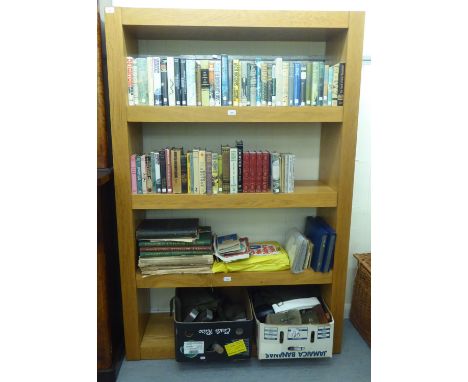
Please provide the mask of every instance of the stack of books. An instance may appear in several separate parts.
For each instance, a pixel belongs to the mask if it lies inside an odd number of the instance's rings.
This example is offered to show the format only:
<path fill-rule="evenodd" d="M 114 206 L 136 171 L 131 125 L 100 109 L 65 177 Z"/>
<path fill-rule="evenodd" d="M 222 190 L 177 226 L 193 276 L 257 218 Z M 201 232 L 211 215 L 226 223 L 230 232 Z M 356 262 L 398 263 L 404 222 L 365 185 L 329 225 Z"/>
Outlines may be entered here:
<path fill-rule="evenodd" d="M 263 192 L 282 193 L 294 193 L 295 154 L 264 151 L 244 151 L 243 141 L 237 141 L 235 147 L 222 144 L 220 153 L 197 148 L 192 149 L 185 153 L 183 148 L 167 148 L 150 152 L 146 154 L 133 154 L 130 160 L 132 194 L 163 193 L 213 194 L 224 193 L 259 193 Z"/>
<path fill-rule="evenodd" d="M 129 105 L 174 106 L 343 106 L 345 63 L 328 63 L 323 58 L 299 57 L 271 57 L 233 56 L 222 54 L 218 56 L 186 56 L 127 57 L 127 81 Z"/>
<path fill-rule="evenodd" d="M 139 257 L 138 264 L 143 277 L 153 275 L 172 274 L 195 273 L 211 273 L 211 266 L 213 262 L 212 237 L 211 228 L 199 226 L 199 219 L 144 219 L 136 231 L 136 238 L 138 242 L 139 252 Z"/>
<path fill-rule="evenodd" d="M 243 238 L 239 238 L 238 234 L 234 233 L 234 234 L 225 235 L 221 236 L 215 236 L 214 243 L 215 256 L 225 263 L 228 263 L 249 258 L 250 254 L 250 248 L 248 238 L 244 237 Z"/>
<path fill-rule="evenodd" d="M 305 235 L 313 244 L 313 249 L 311 263 L 311 268 L 318 272 L 328 272 L 332 269 L 333 265 L 334 252 L 336 239 L 336 231 L 321 217 L 308 216 L 306 219 Z"/>

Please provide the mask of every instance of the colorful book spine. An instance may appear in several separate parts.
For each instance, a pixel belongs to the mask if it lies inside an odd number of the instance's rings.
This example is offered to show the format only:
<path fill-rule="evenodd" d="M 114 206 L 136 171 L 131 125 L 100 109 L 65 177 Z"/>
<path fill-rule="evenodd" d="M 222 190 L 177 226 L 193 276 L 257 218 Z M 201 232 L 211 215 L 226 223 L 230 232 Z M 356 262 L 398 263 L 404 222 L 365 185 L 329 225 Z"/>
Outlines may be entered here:
<path fill-rule="evenodd" d="M 270 153 L 267 151 L 263 151 L 262 154 L 262 192 L 267 192 L 270 188 Z"/>
<path fill-rule="evenodd" d="M 306 67 L 306 105 L 311 107 L 312 103 L 312 62 L 307 62 Z"/>
<path fill-rule="evenodd" d="M 283 91 L 282 106 L 288 106 L 289 104 L 289 62 L 283 62 L 282 83 L 283 87 Z"/>
<path fill-rule="evenodd" d="M 133 93 L 133 97 L 134 105 L 138 105 L 139 104 L 139 100 L 138 81 L 138 70 L 137 59 L 133 57 L 132 74 L 132 81 Z"/>
<path fill-rule="evenodd" d="M 247 61 L 241 61 L 240 64 L 240 106 L 248 106 L 248 101 L 250 101 L 247 96 L 248 90 L 248 65 Z"/>
<path fill-rule="evenodd" d="M 197 100 L 196 91 L 197 93 L 196 81 L 195 60 L 186 60 L 186 69 L 187 91 L 187 105 L 190 106 L 197 106 Z"/>
<path fill-rule="evenodd" d="M 187 106 L 187 86 L 186 65 L 186 59 L 180 59 L 180 85 L 181 101 L 181 105 L 183 106 Z"/>
<path fill-rule="evenodd" d="M 223 191 L 223 181 L 222 183 L 223 175 L 223 166 L 222 155 L 220 154 L 218 154 L 218 193 L 222 193 Z"/>
<path fill-rule="evenodd" d="M 231 147 L 222 145 L 221 147 L 222 161 L 222 192 L 225 193 L 229 193 L 230 191 L 230 148 Z"/>
<path fill-rule="evenodd" d="M 272 105 L 272 63 L 268 63 L 267 66 L 267 105 L 270 106 Z"/>
<path fill-rule="evenodd" d="M 185 252 L 189 251 L 198 252 L 206 252 L 211 250 L 211 246 L 178 246 L 180 247 L 174 246 L 156 246 L 148 247 L 150 246 L 140 247 L 139 251 L 144 253 L 147 252 Z"/>
<path fill-rule="evenodd" d="M 249 173 L 249 177 L 250 183 L 249 192 L 253 193 L 256 192 L 256 188 L 257 168 L 257 157 L 256 152 L 249 152 L 250 156 L 249 164 L 250 166 Z"/>
<path fill-rule="evenodd" d="M 294 106 L 299 106 L 300 104 L 300 88 L 301 80 L 300 82 L 301 68 L 301 64 L 298 62 L 294 62 Z"/>
<path fill-rule="evenodd" d="M 210 59 L 208 66 L 209 72 L 208 70 L 209 88 L 209 106 L 215 106 L 215 80 L 214 65 L 214 61 Z"/>
<path fill-rule="evenodd" d="M 238 184 L 237 186 L 238 178 L 237 173 L 238 169 L 237 164 L 238 157 L 237 154 L 237 148 L 230 148 L 230 193 L 237 193 L 238 191 Z"/>
<path fill-rule="evenodd" d="M 237 59 L 233 59 L 233 106 L 238 107 L 236 106 L 240 106 L 240 90 L 239 86 L 240 80 L 240 61 Z"/>
<path fill-rule="evenodd" d="M 167 59 L 161 59 L 161 93 L 162 101 L 161 105 L 163 106 L 167 106 L 169 105 L 168 100 L 168 88 L 167 67 Z"/>
<path fill-rule="evenodd" d="M 175 96 L 175 103 L 176 107 L 181 105 L 181 94 L 180 77 L 181 79 L 180 72 L 180 60 L 177 56 L 174 59 L 174 76 Z"/>
<path fill-rule="evenodd" d="M 199 150 L 199 188 L 200 194 L 206 194 L 206 154 L 205 150 Z"/>
<path fill-rule="evenodd" d="M 159 151 L 159 157 L 161 176 L 161 192 L 163 193 L 167 193 L 167 188 L 166 163 L 166 158 L 165 151 L 164 149 Z"/>
<path fill-rule="evenodd" d="M 180 157 L 181 153 L 181 149 L 174 148 L 170 150 L 171 165 L 172 193 L 179 194 L 182 192 L 181 173 L 181 162 Z"/>
<path fill-rule="evenodd" d="M 153 57 L 153 76 L 154 98 L 154 105 L 157 106 L 161 106 L 162 104 L 161 82 L 161 61 L 160 57 Z"/>
<path fill-rule="evenodd" d="M 222 93 L 221 95 L 222 91 L 221 70 L 221 61 L 217 59 L 214 63 L 214 101 L 215 106 L 221 106 L 222 102 L 221 103 Z"/>
<path fill-rule="evenodd" d="M 209 71 L 209 65 L 208 60 L 202 60 L 201 63 L 201 98 L 202 100 L 201 105 L 204 106 L 210 106 L 210 92 Z"/>
<path fill-rule="evenodd" d="M 243 170 L 242 172 L 243 164 L 243 142 L 244 141 L 240 140 L 236 142 L 237 154 L 237 178 L 238 193 L 242 193 L 243 191 Z"/>
<path fill-rule="evenodd" d="M 131 188 L 132 194 L 137 194 L 137 187 L 136 168 L 136 154 L 132 154 L 134 155 L 131 155 L 130 163 L 131 175 Z"/>
<path fill-rule="evenodd" d="M 197 106 L 202 106 L 202 97 L 201 72 L 201 64 L 199 61 L 195 61 L 195 68 L 196 88 L 196 98 Z"/>
<path fill-rule="evenodd" d="M 131 107 L 132 106 L 136 103 L 134 103 L 133 82 L 132 84 L 133 78 L 133 58 L 131 57 L 127 57 L 127 77 L 128 97 L 128 103 Z"/>
<path fill-rule="evenodd" d="M 257 100 L 256 96 L 257 84 L 256 80 L 257 82 L 256 64 L 254 63 L 250 63 L 249 66 L 249 90 L 250 106 L 257 106 L 256 100 Z"/>
<path fill-rule="evenodd" d="M 268 102 L 268 63 L 262 61 L 261 66 L 261 105 L 263 106 L 267 106 Z"/>
<path fill-rule="evenodd" d="M 135 159 L 136 165 L 136 170 L 137 188 L 137 194 L 141 194 L 143 193 L 142 188 L 142 180 L 141 161 L 141 157 L 140 155 L 136 155 L 136 161 Z"/>
<path fill-rule="evenodd" d="M 187 154 L 181 153 L 180 158 L 181 178 L 181 191 L 183 194 L 188 193 L 188 177 L 187 158 Z"/>
<path fill-rule="evenodd" d="M 221 57 L 221 96 L 222 94 L 221 101 L 221 105 L 224 106 L 228 106 L 228 94 L 229 90 L 228 81 L 228 74 L 229 70 L 228 67 L 228 57 L 226 54 L 222 54 Z"/>
<path fill-rule="evenodd" d="M 257 59 L 255 64 L 256 80 L 256 106 L 261 106 L 262 104 L 262 87 L 261 68 L 261 62 Z"/>
<path fill-rule="evenodd" d="M 157 193 L 161 193 L 162 191 L 161 175 L 160 160 L 159 152 L 158 151 L 151 153 L 154 154 L 155 174 L 155 192 Z"/>
<path fill-rule="evenodd" d="M 192 194 L 193 192 L 193 172 L 191 163 L 192 159 L 192 152 L 188 151 L 186 156 L 187 164 L 186 163 L 187 171 L 187 193 Z"/>
<path fill-rule="evenodd" d="M 213 194 L 212 188 L 212 153 L 208 151 L 205 153 L 206 163 L 206 194 Z"/>
<path fill-rule="evenodd" d="M 146 183 L 147 179 L 146 168 L 146 155 L 144 154 L 142 155 L 141 156 L 141 182 L 142 192 L 143 194 L 147 194 L 147 190 Z"/>
<path fill-rule="evenodd" d="M 193 149 L 192 153 L 193 157 L 193 167 L 192 165 L 193 171 L 193 178 L 194 182 L 193 187 L 193 193 L 196 194 L 200 194 L 200 181 L 199 160 L 199 149 Z"/>
<path fill-rule="evenodd" d="M 319 106 L 318 82 L 320 65 L 320 61 L 313 61 L 312 66 L 312 87 L 311 102 L 312 106 Z"/>
<path fill-rule="evenodd" d="M 146 58 L 137 58 L 138 76 L 138 105 L 148 105 L 148 89 L 147 66 L 147 62 Z"/>
<path fill-rule="evenodd" d="M 332 97 L 333 77 L 334 69 L 332 65 L 330 65 L 328 71 L 328 101 L 327 99 L 328 106 L 332 106 Z"/>
<path fill-rule="evenodd" d="M 320 61 L 319 63 L 319 67 L 318 86 L 318 106 L 323 106 L 323 100 L 324 86 L 323 88 L 324 82 L 324 72 L 325 66 L 323 61 Z"/>
<path fill-rule="evenodd" d="M 250 181 L 249 177 L 250 161 L 250 157 L 249 152 L 243 152 L 242 174 L 242 191 L 245 192 L 249 192 Z"/>
<path fill-rule="evenodd" d="M 148 97 L 148 105 L 153 106 L 154 106 L 154 72 L 153 59 L 152 57 L 148 57 L 146 58 L 147 62 L 147 73 L 148 79 L 147 77 Z"/>
<path fill-rule="evenodd" d="M 344 94 L 345 71 L 345 63 L 340 63 L 339 66 L 338 85 L 337 106 L 343 106 Z"/>
<path fill-rule="evenodd" d="M 167 57 L 167 68 L 168 90 L 168 105 L 171 106 L 175 106 L 176 104 L 176 93 L 175 74 L 174 61 L 174 57 Z"/>
<path fill-rule="evenodd" d="M 300 106 L 305 106 L 306 104 L 306 93 L 307 73 L 307 67 L 305 63 L 301 63 L 301 71 L 300 76 L 301 74 L 300 85 Z"/>
<path fill-rule="evenodd" d="M 233 79 L 233 60 L 230 58 L 228 58 L 228 106 L 232 106 L 233 104 L 233 85 L 232 87 Z"/>
<path fill-rule="evenodd" d="M 280 191 L 280 162 L 279 157 L 280 159 L 279 153 L 275 152 L 274 152 L 270 154 L 271 170 L 271 186 L 270 186 L 273 193 L 279 193 Z"/>
<path fill-rule="evenodd" d="M 152 187 L 153 193 L 157 193 L 156 180 L 156 161 L 155 154 L 154 152 L 150 152 L 149 156 L 151 164 L 151 173 Z"/>
<path fill-rule="evenodd" d="M 148 154 L 146 156 L 145 154 L 146 178 L 146 185 L 147 193 L 152 193 L 153 191 L 152 171 L 151 164 L 151 156 L 152 155 Z"/>
<path fill-rule="evenodd" d="M 255 192 L 262 192 L 263 169 L 263 163 L 262 152 L 257 151 L 256 153 L 255 151 L 256 157 L 256 171 L 255 188 Z"/>
<path fill-rule="evenodd" d="M 323 95 L 323 104 L 324 106 L 328 106 L 328 92 L 329 86 L 328 88 L 329 70 L 329 66 L 330 65 L 326 64 L 324 66 L 324 76 Z"/>
<path fill-rule="evenodd" d="M 214 152 L 212 154 L 212 169 L 211 173 L 212 177 L 212 193 L 214 194 L 218 194 L 219 188 L 219 180 L 218 175 L 219 177 L 218 171 L 219 173 L 218 166 L 218 162 L 219 164 L 218 157 L 218 153 Z"/>
<path fill-rule="evenodd" d="M 163 151 L 165 152 L 166 168 L 166 181 L 167 193 L 173 193 L 172 178 L 172 166 L 171 159 L 170 150 L 171 149 L 167 148 Z"/>
<path fill-rule="evenodd" d="M 333 67 L 333 72 L 332 91 L 332 106 L 338 106 L 338 92 L 339 72 L 339 64 L 335 64 Z"/>
<path fill-rule="evenodd" d="M 288 84 L 288 98 L 289 106 L 294 106 L 294 71 L 295 69 L 294 62 L 290 62 L 289 65 Z"/>
<path fill-rule="evenodd" d="M 283 62 L 281 57 L 275 59 L 275 77 L 276 81 L 275 86 L 275 90 L 276 106 L 282 106 L 283 102 L 283 93 L 284 89 L 283 84 Z"/>

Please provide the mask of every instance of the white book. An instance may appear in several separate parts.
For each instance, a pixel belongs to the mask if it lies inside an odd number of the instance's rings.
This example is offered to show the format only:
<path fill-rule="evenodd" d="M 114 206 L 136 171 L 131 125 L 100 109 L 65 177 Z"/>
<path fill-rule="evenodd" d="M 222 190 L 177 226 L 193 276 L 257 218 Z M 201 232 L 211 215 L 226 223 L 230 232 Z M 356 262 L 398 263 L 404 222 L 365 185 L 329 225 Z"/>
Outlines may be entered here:
<path fill-rule="evenodd" d="M 147 68 L 148 82 L 147 80 L 148 86 L 148 105 L 150 106 L 154 106 L 154 85 L 153 80 L 154 76 L 153 71 L 154 73 L 153 64 L 153 58 L 151 57 L 147 57 Z"/>
<path fill-rule="evenodd" d="M 230 193 L 237 193 L 238 191 L 238 184 L 237 186 L 238 178 L 238 163 L 237 165 L 238 155 L 237 148 L 230 148 Z"/>
<path fill-rule="evenodd" d="M 134 105 L 139 105 L 139 100 L 138 81 L 138 72 L 137 61 L 134 57 L 133 59 L 132 76 L 133 93 Z"/>
<path fill-rule="evenodd" d="M 282 106 L 283 100 L 283 67 L 282 58 L 280 57 L 275 59 L 275 63 L 276 91 L 276 97 L 275 95 L 276 102 L 276 106 Z"/>
<path fill-rule="evenodd" d="M 130 106 L 134 106 L 133 87 L 133 58 L 131 57 L 127 57 L 127 76 L 128 96 L 128 103 Z"/>
<path fill-rule="evenodd" d="M 160 57 L 153 57 L 153 76 L 154 98 L 154 103 L 156 106 L 160 106 L 162 97 L 161 94 L 161 82 L 160 61 Z"/>
<path fill-rule="evenodd" d="M 333 72 L 332 91 L 332 106 L 337 106 L 338 95 L 339 71 L 339 64 L 335 64 L 333 67 Z"/>
<path fill-rule="evenodd" d="M 167 68 L 168 90 L 168 98 L 169 106 L 174 106 L 176 105 L 175 94 L 175 83 L 174 62 L 174 57 L 167 57 Z"/>
<path fill-rule="evenodd" d="M 191 59 L 187 59 L 186 62 L 186 69 L 187 91 L 187 105 L 190 106 L 197 106 L 196 91 L 196 85 L 195 64 L 195 60 Z"/>
<path fill-rule="evenodd" d="M 283 94 L 282 101 L 282 106 L 288 106 L 289 104 L 289 75 L 289 67 L 290 63 L 288 62 L 283 62 L 282 83 L 282 96 Z"/>
<path fill-rule="evenodd" d="M 214 83 L 215 95 L 215 106 L 221 106 L 221 60 L 216 60 L 214 63 L 214 77 L 215 85 Z"/>
<path fill-rule="evenodd" d="M 142 192 L 143 194 L 147 194 L 147 190 L 146 183 L 147 179 L 146 168 L 146 155 L 142 154 L 144 155 L 141 155 L 141 167 L 142 185 Z"/>
<path fill-rule="evenodd" d="M 294 189 L 295 183 L 294 185 L 295 180 L 294 176 L 295 160 L 295 156 L 294 154 L 290 154 L 290 159 L 289 166 L 290 164 L 289 179 L 290 184 L 289 191 L 290 193 L 294 192 L 295 188 Z"/>
<path fill-rule="evenodd" d="M 206 154 L 205 150 L 199 150 L 199 193 L 202 194 L 206 194 Z"/>
<path fill-rule="evenodd" d="M 195 194 L 199 194 L 200 192 L 200 184 L 199 163 L 199 151 L 198 149 L 194 149 L 192 150 L 193 164 L 193 172 L 194 176 L 193 183 L 193 193 Z"/>

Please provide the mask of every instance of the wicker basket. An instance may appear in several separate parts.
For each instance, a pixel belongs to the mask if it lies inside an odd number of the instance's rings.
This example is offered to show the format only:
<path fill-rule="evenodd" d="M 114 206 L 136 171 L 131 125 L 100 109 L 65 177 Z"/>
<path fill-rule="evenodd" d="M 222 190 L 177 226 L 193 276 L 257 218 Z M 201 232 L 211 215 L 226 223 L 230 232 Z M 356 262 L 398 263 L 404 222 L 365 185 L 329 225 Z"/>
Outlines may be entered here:
<path fill-rule="evenodd" d="M 355 254 L 354 257 L 359 261 L 354 284 L 350 316 L 350 320 L 370 347 L 371 345 L 371 253 L 365 254 Z"/>

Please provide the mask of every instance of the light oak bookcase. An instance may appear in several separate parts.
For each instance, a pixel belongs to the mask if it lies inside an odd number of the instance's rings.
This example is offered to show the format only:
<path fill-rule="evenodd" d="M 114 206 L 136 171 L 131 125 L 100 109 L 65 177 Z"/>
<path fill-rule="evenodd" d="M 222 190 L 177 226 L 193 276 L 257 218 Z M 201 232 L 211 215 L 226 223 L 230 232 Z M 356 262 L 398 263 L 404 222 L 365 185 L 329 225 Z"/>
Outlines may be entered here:
<path fill-rule="evenodd" d="M 149 288 L 224 286 L 285 285 L 318 284 L 335 318 L 334 352 L 339 353 L 341 349 L 350 228 L 363 41 L 364 12 L 262 11 L 111 8 L 106 10 L 105 19 L 115 186 L 126 353 L 128 360 L 174 358 L 174 343 L 172 321 L 167 314 L 150 314 Z M 128 106 L 127 95 L 126 56 L 139 56 L 138 40 L 292 41 L 325 41 L 325 58 L 331 64 L 346 62 L 344 107 L 172 107 Z M 282 128 L 285 123 L 321 123 L 319 170 L 318 180 L 296 180 L 296 191 L 291 194 L 230 194 L 209 195 L 173 194 L 131 195 L 130 154 L 142 152 L 143 142 L 142 124 L 148 122 L 169 123 L 269 123 Z M 203 275 L 170 275 L 142 278 L 138 271 L 135 232 L 137 225 L 145 216 L 145 210 L 314 208 L 336 229 L 337 237 L 333 272 L 318 273 L 311 270 L 295 275 L 288 271 L 274 272 L 255 272 Z M 228 115 L 227 110 L 236 110 L 236 116 Z M 231 281 L 225 282 L 225 276 L 229 276 Z"/>

